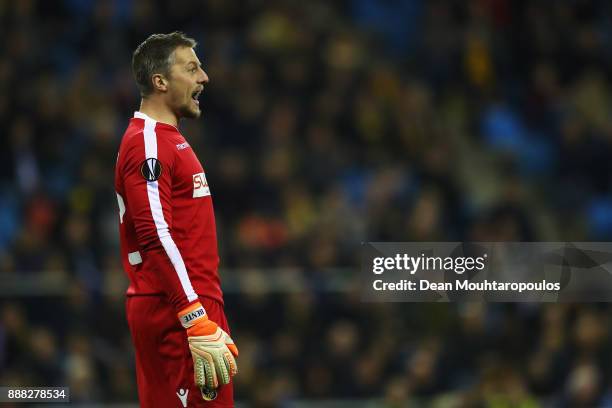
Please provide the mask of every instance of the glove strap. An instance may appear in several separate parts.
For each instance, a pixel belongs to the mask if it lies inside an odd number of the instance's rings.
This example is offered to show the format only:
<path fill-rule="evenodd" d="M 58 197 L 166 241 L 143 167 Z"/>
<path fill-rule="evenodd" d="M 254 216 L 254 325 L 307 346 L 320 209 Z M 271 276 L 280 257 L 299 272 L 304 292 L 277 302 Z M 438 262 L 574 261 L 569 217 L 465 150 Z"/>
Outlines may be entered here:
<path fill-rule="evenodd" d="M 190 305 L 185 308 L 178 313 L 178 317 L 185 330 L 195 325 L 199 321 L 204 319 L 208 319 L 206 312 L 200 302 L 195 303 Z"/>

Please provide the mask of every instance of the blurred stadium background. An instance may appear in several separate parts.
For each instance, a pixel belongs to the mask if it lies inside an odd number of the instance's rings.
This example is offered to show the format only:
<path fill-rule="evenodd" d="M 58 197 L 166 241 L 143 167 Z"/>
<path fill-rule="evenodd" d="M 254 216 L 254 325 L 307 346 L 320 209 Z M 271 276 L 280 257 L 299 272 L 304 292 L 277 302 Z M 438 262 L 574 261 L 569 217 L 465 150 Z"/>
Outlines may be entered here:
<path fill-rule="evenodd" d="M 117 209 L 113 187 L 113 167 L 120 137 L 139 100 L 130 72 L 131 50 L 151 33 L 181 30 L 200 41 L 198 52 L 212 81 L 204 93 L 202 120 L 184 122 L 181 128 L 205 165 L 215 202 L 227 312 L 241 352 L 235 395 L 243 406 L 322 406 L 457 407 L 612 407 L 611 312 L 608 304 L 364 304 L 355 290 L 360 241 L 421 241 L 544 241 L 608 240 L 612 237 L 611 146 L 612 3 L 605 1 L 486 0 L 202 1 L 0 0 L 0 385 L 70 386 L 74 403 L 136 404 L 133 355 L 124 315 L 125 280 L 118 258 Z"/>

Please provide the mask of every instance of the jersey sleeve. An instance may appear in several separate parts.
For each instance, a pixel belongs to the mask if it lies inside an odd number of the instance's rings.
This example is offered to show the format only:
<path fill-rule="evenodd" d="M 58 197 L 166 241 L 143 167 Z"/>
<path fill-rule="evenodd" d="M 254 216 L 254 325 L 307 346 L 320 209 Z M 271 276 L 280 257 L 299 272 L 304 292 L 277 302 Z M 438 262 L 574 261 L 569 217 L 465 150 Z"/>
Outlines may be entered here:
<path fill-rule="evenodd" d="M 154 126 L 148 126 L 145 122 L 144 135 L 136 135 L 131 147 L 126 153 L 122 169 L 126 207 L 130 213 L 133 221 L 138 243 L 145 266 L 142 273 L 150 273 L 156 275 L 151 277 L 153 281 L 157 282 L 160 290 L 165 293 L 177 313 L 198 299 L 192 285 L 182 256 L 172 236 L 172 179 L 175 156 L 173 151 L 165 146 L 155 133 Z"/>

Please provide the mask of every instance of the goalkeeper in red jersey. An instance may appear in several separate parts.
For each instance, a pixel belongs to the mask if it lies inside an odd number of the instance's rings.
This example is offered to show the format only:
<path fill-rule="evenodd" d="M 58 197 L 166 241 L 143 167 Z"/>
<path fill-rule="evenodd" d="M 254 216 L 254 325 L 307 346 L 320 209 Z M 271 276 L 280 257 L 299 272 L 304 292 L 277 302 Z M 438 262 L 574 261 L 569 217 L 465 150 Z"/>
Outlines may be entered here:
<path fill-rule="evenodd" d="M 236 359 L 238 350 L 229 335 L 218 271 L 219 262 L 213 204 L 205 170 L 178 128 L 180 118 L 198 118 L 201 114 L 198 98 L 209 80 L 194 50 L 196 42 L 178 31 L 170 34 L 154 34 L 140 44 L 133 54 L 132 69 L 142 97 L 140 108 L 130 121 L 120 144 L 115 173 L 115 187 L 118 198 L 122 262 L 130 283 L 127 293 L 126 312 L 135 350 L 139 400 L 142 407 L 230 407 L 234 405 L 232 378 L 237 372 Z"/>

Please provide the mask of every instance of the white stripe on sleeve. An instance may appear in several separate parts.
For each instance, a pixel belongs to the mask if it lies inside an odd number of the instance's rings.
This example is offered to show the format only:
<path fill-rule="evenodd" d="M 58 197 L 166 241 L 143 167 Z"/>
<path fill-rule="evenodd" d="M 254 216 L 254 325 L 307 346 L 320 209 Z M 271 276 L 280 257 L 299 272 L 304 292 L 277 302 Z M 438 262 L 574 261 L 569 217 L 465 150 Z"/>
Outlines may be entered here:
<path fill-rule="evenodd" d="M 189 302 L 197 299 L 197 296 L 192 286 L 182 257 L 177 247 L 170 234 L 168 226 L 164 218 L 159 194 L 158 181 L 147 181 L 147 190 L 152 216 L 155 223 L 159 238 L 166 252 L 172 263 L 181 283 L 184 292 Z M 157 159 L 157 136 L 155 130 L 156 122 L 147 116 L 145 118 L 144 134 L 145 148 L 145 160 L 151 158 Z"/>

